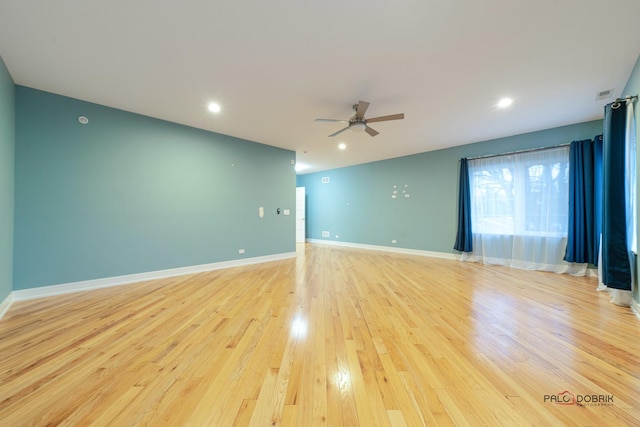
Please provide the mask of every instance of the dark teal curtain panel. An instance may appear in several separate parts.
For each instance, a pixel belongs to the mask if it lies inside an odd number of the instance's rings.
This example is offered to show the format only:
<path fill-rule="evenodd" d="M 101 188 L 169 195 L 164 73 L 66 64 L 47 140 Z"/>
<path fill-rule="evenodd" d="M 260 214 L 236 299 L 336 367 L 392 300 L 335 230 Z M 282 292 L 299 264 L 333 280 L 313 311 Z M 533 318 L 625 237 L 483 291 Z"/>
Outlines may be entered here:
<path fill-rule="evenodd" d="M 594 137 L 594 152 L 595 160 L 594 158 L 595 176 L 595 207 L 596 229 L 596 235 L 598 240 L 597 245 L 598 250 L 595 252 L 599 253 L 600 247 L 600 238 L 602 233 L 603 201 L 603 135 L 598 135 Z"/>
<path fill-rule="evenodd" d="M 602 247 L 602 275 L 603 283 L 612 289 L 631 290 L 631 274 L 627 246 L 625 180 L 625 144 L 626 122 L 626 108 L 618 103 L 619 108 L 612 108 L 611 103 L 605 107 L 605 113 L 603 133 L 603 202 Z"/>
<path fill-rule="evenodd" d="M 472 241 L 471 207 L 470 188 L 468 165 L 468 160 L 464 157 L 460 162 L 459 194 L 458 205 L 458 225 L 456 239 L 454 249 L 463 252 L 470 252 L 473 250 Z"/>
<path fill-rule="evenodd" d="M 569 223 L 566 250 L 564 260 L 568 262 L 598 264 L 598 259 L 601 224 L 600 210 L 602 185 L 602 137 L 598 136 L 593 140 L 573 141 L 570 146 L 569 189 Z"/>

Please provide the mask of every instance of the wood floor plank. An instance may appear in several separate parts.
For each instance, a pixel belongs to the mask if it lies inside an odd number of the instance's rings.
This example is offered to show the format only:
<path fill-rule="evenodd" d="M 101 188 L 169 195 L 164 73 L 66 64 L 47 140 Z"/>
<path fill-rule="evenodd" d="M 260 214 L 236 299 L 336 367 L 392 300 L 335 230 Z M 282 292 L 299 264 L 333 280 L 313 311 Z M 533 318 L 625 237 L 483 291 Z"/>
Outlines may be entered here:
<path fill-rule="evenodd" d="M 0 323 L 0 426 L 91 425 L 245 426 L 249 425 L 314 426 L 441 426 L 598 425 L 615 426 L 640 425 L 640 322 L 628 309 L 610 304 L 607 294 L 595 292 L 596 279 L 487 266 L 450 260 L 310 244 L 298 245 L 298 258 L 14 303 Z M 559 405 L 558 395 L 566 391 L 575 397 L 570 405 Z"/>

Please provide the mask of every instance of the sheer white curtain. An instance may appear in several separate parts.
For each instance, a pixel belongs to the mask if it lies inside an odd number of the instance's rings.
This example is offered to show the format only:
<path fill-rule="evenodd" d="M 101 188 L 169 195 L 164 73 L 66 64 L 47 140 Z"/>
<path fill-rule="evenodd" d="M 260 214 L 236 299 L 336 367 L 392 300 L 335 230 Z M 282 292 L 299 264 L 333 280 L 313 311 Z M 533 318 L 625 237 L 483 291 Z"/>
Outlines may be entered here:
<path fill-rule="evenodd" d="M 549 271 L 582 275 L 586 274 L 586 264 L 567 263 L 563 259 L 567 243 L 568 211 L 569 146 L 469 160 L 469 170 L 473 240 L 473 252 L 462 254 L 462 259 L 523 269 Z"/>

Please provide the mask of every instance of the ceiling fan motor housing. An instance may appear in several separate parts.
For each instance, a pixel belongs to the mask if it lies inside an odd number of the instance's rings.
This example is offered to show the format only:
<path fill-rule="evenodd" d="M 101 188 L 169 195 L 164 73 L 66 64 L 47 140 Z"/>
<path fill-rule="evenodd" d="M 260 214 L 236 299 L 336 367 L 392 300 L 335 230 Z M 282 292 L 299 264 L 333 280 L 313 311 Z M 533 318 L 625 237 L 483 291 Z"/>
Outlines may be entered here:
<path fill-rule="evenodd" d="M 359 103 L 353 105 L 354 114 L 348 120 L 324 119 L 316 119 L 316 121 L 329 122 L 339 122 L 349 124 L 344 128 L 339 130 L 328 136 L 330 137 L 334 137 L 348 129 L 354 132 L 367 132 L 372 138 L 380 133 L 368 126 L 368 122 L 379 122 L 384 121 L 404 119 L 404 113 L 376 117 L 368 119 L 365 119 L 364 115 L 369 106 L 369 102 L 359 101 Z"/>

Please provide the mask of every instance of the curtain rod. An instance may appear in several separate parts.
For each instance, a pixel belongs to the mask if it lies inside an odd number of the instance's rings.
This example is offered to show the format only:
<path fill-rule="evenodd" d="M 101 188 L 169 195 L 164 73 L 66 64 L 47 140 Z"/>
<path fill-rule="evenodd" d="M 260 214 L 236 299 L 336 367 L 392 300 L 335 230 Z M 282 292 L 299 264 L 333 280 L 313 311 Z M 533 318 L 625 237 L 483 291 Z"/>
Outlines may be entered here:
<path fill-rule="evenodd" d="M 633 101 L 638 99 L 638 95 L 637 94 L 635 95 L 627 96 L 623 98 L 617 98 L 612 102 L 619 102 L 627 100 L 629 100 Z"/>
<path fill-rule="evenodd" d="M 527 149 L 518 150 L 504 153 L 496 154 L 491 154 L 472 157 L 468 157 L 465 159 L 470 160 L 481 159 L 494 157 L 505 156 L 523 153 L 529 152 L 533 152 L 570 146 L 570 143 L 566 143 L 548 147 L 542 147 Z"/>
<path fill-rule="evenodd" d="M 629 96 L 622 98 L 618 98 L 612 102 L 609 104 L 611 104 L 613 109 L 616 109 L 620 107 L 622 102 L 627 101 L 633 102 L 637 100 L 638 99 L 638 95 L 631 95 L 633 96 Z"/>
<path fill-rule="evenodd" d="M 472 160 L 484 158 L 488 158 L 501 156 L 505 156 L 522 153 L 528 152 L 532 152 L 549 149 L 558 148 L 571 145 L 569 143 L 565 143 L 554 146 L 548 147 L 543 147 L 528 149 L 519 150 L 498 154 L 491 154 L 472 157 L 467 157 L 466 160 Z M 638 100 L 638 95 L 632 95 L 621 98 L 617 98 L 611 103 L 619 103 L 623 101 L 631 100 L 632 102 Z"/>

